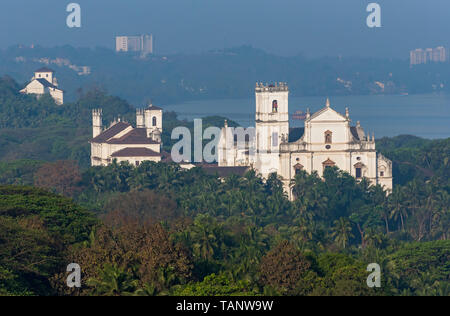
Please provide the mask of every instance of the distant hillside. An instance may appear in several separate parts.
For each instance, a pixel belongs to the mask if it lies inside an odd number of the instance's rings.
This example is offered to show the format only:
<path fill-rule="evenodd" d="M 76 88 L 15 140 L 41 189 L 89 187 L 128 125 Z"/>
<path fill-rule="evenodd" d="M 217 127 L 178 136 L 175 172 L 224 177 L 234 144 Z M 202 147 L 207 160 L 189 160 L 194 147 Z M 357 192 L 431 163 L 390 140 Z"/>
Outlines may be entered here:
<path fill-rule="evenodd" d="M 361 58 L 330 58 L 308 59 L 301 56 L 282 57 L 269 54 L 261 50 L 246 46 L 194 55 L 151 56 L 146 59 L 140 59 L 133 55 L 117 54 L 111 50 L 101 48 L 93 49 L 74 48 L 69 46 L 52 48 L 24 48 L 14 47 L 0 52 L 0 74 L 8 74 L 22 84 L 28 81 L 35 69 L 44 65 L 53 68 L 62 88 L 66 90 L 66 100 L 75 100 L 82 91 L 98 87 L 117 95 L 135 105 L 141 105 L 151 99 L 160 104 L 202 99 L 229 98 L 242 98 L 251 96 L 256 81 L 288 81 L 293 96 L 387 94 L 410 93 L 429 93 L 435 91 L 450 91 L 450 64 L 423 65 L 410 68 L 407 60 L 393 60 Z M 84 73 L 82 66 L 88 67 L 88 72 Z"/>

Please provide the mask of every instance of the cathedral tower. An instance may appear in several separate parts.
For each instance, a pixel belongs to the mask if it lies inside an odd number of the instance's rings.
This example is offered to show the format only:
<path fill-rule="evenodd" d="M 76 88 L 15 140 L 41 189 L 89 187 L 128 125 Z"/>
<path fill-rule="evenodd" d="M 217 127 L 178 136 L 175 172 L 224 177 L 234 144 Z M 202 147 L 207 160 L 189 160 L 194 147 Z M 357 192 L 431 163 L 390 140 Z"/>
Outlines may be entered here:
<path fill-rule="evenodd" d="M 256 162 L 256 168 L 264 177 L 279 170 L 279 150 L 281 142 L 287 142 L 289 137 L 289 123 L 288 102 L 289 90 L 287 84 L 282 82 L 268 85 L 265 85 L 261 83 L 257 83 L 255 88 L 256 106 L 256 114 L 255 118 L 256 130 L 256 154 L 258 158 Z"/>

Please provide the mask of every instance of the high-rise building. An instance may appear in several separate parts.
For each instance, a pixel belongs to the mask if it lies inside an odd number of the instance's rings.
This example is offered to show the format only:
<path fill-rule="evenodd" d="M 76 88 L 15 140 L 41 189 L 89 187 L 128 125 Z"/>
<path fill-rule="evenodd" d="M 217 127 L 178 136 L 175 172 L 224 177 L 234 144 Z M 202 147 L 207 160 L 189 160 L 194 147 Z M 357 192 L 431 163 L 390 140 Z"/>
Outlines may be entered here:
<path fill-rule="evenodd" d="M 410 64 L 413 65 L 425 64 L 433 62 L 438 63 L 447 62 L 449 59 L 449 54 L 448 50 L 444 47 L 441 46 L 433 49 L 432 48 L 422 49 L 417 49 L 410 51 Z"/>
<path fill-rule="evenodd" d="M 116 52 L 140 52 L 144 55 L 153 54 L 153 36 L 151 33 L 150 35 L 132 36 L 116 36 Z"/>

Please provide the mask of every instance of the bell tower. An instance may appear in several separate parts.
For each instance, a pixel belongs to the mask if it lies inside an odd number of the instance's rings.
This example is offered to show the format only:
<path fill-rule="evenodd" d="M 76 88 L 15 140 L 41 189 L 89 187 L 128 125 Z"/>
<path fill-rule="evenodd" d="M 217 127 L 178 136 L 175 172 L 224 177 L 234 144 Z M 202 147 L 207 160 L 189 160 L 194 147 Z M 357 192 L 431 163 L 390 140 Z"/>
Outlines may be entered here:
<path fill-rule="evenodd" d="M 268 84 L 257 83 L 255 88 L 256 108 L 255 122 L 256 134 L 256 155 L 257 153 L 256 169 L 264 176 L 268 175 L 279 170 L 279 150 L 281 142 L 289 139 L 289 123 L 288 102 L 289 92 L 288 85 L 281 81 L 280 83 Z"/>
<path fill-rule="evenodd" d="M 151 104 L 144 110 L 144 124 L 147 131 L 147 137 L 152 138 L 152 134 L 156 133 L 157 134 L 161 134 L 162 132 L 162 108 L 158 107 Z"/>
<path fill-rule="evenodd" d="M 92 112 L 93 130 L 93 138 L 94 138 L 99 135 L 102 131 L 103 127 L 102 126 L 102 109 L 93 109 Z"/>

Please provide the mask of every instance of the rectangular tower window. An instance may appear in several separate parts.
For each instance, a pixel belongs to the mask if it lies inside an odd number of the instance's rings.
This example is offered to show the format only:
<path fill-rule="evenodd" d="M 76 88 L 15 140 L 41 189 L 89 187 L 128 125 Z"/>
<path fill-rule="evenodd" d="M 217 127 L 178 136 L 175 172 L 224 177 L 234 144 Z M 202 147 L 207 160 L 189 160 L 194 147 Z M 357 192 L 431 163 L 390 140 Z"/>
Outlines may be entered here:
<path fill-rule="evenodd" d="M 278 133 L 276 132 L 272 134 L 272 147 L 277 147 L 278 145 Z"/>

